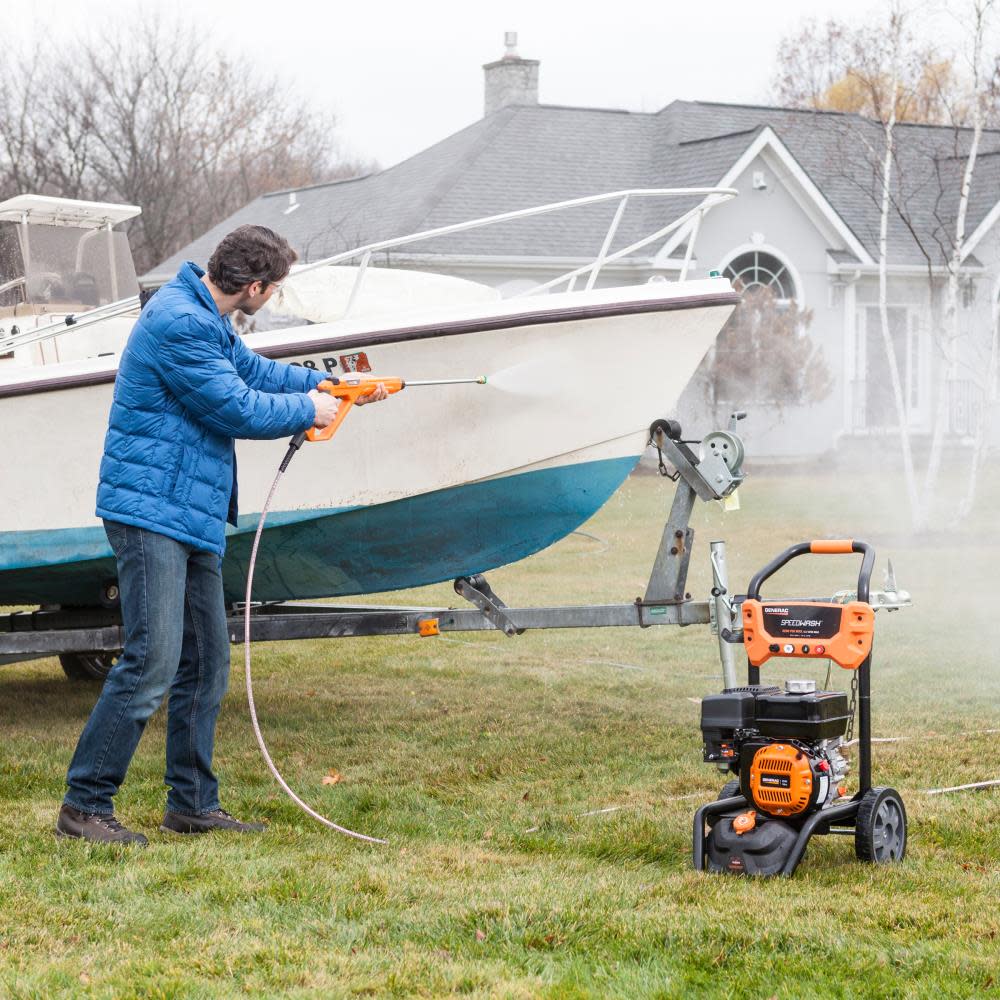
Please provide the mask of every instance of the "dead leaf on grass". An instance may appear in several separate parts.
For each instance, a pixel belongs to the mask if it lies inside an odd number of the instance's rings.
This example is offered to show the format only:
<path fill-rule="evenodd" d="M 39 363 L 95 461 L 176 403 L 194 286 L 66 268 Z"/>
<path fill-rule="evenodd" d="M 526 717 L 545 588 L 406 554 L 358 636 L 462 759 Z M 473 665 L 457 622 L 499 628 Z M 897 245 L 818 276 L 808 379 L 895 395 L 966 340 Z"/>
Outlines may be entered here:
<path fill-rule="evenodd" d="M 321 785 L 334 785 L 339 783 L 344 779 L 340 772 L 335 769 L 330 769 L 326 775 L 322 778 Z"/>
<path fill-rule="evenodd" d="M 477 928 L 475 934 L 477 941 L 481 942 L 485 940 L 487 935 L 483 930 Z"/>

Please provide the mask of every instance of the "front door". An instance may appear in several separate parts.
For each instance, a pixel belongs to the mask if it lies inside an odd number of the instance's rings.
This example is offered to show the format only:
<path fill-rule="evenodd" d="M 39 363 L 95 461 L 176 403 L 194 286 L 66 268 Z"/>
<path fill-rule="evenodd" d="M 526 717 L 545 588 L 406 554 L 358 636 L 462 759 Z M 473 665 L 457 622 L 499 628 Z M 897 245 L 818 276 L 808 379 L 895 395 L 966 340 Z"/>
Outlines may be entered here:
<path fill-rule="evenodd" d="M 898 427 L 899 423 L 892 384 L 891 373 L 878 307 L 872 306 L 864 308 L 864 351 L 862 371 L 865 415 L 864 426 L 868 428 L 881 428 Z M 899 306 L 891 306 L 887 308 L 888 326 L 902 388 L 908 423 L 912 420 L 918 405 L 918 370 L 919 340 L 908 310 Z"/>

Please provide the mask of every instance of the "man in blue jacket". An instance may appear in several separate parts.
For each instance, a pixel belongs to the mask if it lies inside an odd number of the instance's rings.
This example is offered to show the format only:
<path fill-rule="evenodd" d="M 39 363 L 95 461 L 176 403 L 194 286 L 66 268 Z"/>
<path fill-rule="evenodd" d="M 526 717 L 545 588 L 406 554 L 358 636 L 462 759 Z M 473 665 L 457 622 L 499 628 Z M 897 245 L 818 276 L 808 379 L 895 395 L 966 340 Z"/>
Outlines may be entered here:
<path fill-rule="evenodd" d="M 221 829 L 245 832 L 264 830 L 261 824 L 241 822 L 221 808 L 212 763 L 216 721 L 229 676 L 229 643 L 221 572 L 226 520 L 235 525 L 238 508 L 234 438 L 274 439 L 331 423 L 338 402 L 315 388 L 324 376 L 314 371 L 265 359 L 249 350 L 232 329 L 231 312 L 256 313 L 280 287 L 297 256 L 284 239 L 265 227 L 243 226 L 228 235 L 213 252 L 206 273 L 190 262 L 146 304 L 122 355 L 116 379 L 96 506 L 116 558 L 126 647 L 107 678 L 78 743 L 67 774 L 68 790 L 57 820 L 56 835 L 93 841 L 147 844 L 146 838 L 117 822 L 112 804 L 148 720 L 169 690 L 165 780 L 169 790 L 161 830 L 187 835 Z M 386 398 L 383 387 L 360 403 Z"/>

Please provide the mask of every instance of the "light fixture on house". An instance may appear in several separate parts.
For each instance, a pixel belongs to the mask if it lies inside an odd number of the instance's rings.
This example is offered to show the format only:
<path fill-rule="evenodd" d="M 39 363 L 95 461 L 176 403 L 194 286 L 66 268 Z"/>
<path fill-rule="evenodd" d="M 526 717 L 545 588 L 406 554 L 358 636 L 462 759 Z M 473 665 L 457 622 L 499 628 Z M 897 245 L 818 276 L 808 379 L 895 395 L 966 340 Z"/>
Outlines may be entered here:
<path fill-rule="evenodd" d="M 752 180 L 752 186 L 754 190 L 767 190 L 767 179 L 763 170 L 753 171 Z"/>

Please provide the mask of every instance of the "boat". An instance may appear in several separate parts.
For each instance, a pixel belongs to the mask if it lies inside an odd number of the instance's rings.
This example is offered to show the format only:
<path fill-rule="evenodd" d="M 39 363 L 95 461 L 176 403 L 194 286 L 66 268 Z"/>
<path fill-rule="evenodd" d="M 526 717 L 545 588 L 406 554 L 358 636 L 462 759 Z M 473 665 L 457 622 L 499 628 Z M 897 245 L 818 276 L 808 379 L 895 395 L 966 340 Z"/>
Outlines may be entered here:
<path fill-rule="evenodd" d="M 273 328 L 246 332 L 246 344 L 264 356 L 336 374 L 361 371 L 413 380 L 487 375 L 487 383 L 415 388 L 350 414 L 332 442 L 305 444 L 289 468 L 267 520 L 256 565 L 254 598 L 263 601 L 336 597 L 399 590 L 480 573 L 536 553 L 575 530 L 608 500 L 638 463 L 653 419 L 672 414 L 679 397 L 739 299 L 725 278 L 687 279 L 697 227 L 706 211 L 736 193 L 723 188 L 615 192 L 510 213 L 375 243 L 295 269 L 286 286 L 297 321 L 275 315 Z M 95 608 L 114 599 L 115 562 L 93 504 L 118 358 L 139 308 L 134 271 L 120 225 L 139 208 L 24 196 L 0 204 L 0 402 L 5 440 L 4 502 L 0 519 L 0 604 Z M 379 253 L 457 230 L 602 202 L 620 206 L 595 259 L 518 297 L 501 298 L 493 288 L 449 276 L 375 266 Z M 240 441 L 237 447 L 242 515 L 229 533 L 223 571 L 227 601 L 242 601 L 253 533 L 286 445 L 273 441 Z M 604 265 L 656 243 L 685 224 L 691 231 L 678 279 L 609 287 L 598 282 Z M 625 204 L 641 199 L 681 199 L 687 210 L 629 246 L 609 253 Z"/>

